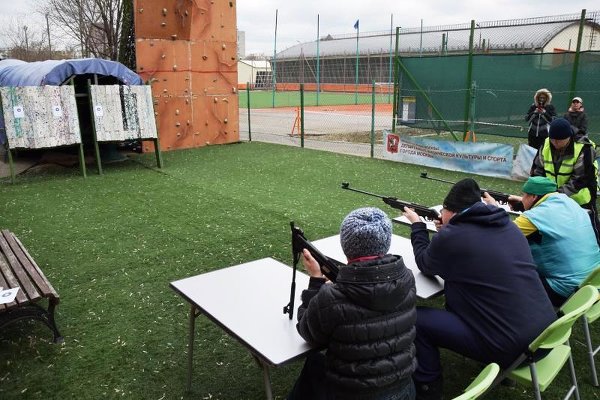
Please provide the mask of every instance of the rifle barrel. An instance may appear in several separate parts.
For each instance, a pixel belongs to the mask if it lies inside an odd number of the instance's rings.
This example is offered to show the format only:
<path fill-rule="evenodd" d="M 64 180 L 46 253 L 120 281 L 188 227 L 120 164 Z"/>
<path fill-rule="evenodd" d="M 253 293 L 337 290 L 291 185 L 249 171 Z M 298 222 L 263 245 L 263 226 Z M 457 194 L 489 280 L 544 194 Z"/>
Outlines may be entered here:
<path fill-rule="evenodd" d="M 384 198 L 385 197 L 374 193 L 373 193 L 357 189 L 351 188 L 348 183 L 343 183 L 342 185 L 342 189 L 344 189 L 360 193 L 380 198 Z"/>
<path fill-rule="evenodd" d="M 422 178 L 436 181 L 451 184 L 453 185 L 457 182 L 454 182 L 438 178 L 436 178 L 428 176 L 426 172 L 422 172 L 420 176 Z"/>

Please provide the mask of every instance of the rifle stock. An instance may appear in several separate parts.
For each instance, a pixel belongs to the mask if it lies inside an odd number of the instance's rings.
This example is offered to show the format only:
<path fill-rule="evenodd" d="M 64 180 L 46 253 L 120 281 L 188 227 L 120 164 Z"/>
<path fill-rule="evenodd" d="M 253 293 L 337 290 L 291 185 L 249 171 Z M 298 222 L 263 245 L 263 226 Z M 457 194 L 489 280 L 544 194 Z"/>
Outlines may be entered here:
<path fill-rule="evenodd" d="M 434 209 L 415 203 L 403 201 L 396 198 L 388 196 L 384 196 L 361 190 L 357 189 L 351 188 L 349 182 L 343 182 L 341 187 L 344 189 L 364 194 L 382 199 L 386 204 L 394 208 L 399 210 L 404 211 L 404 206 L 412 209 L 420 216 L 424 218 L 429 221 L 441 220 L 439 213 Z"/>
<path fill-rule="evenodd" d="M 296 282 L 295 283 L 297 265 L 300 260 L 301 254 L 304 249 L 307 249 L 319 264 L 321 271 L 330 281 L 335 282 L 339 271 L 339 267 L 345 265 L 343 263 L 328 257 L 321 253 L 304 235 L 303 231 L 292 222 L 290 223 L 292 238 L 293 268 L 293 273 L 290 294 L 290 299 L 288 304 L 283 309 L 283 314 L 289 314 L 289 320 L 293 318 Z"/>
<path fill-rule="evenodd" d="M 299 261 L 301 252 L 305 249 L 307 249 L 319 264 L 321 271 L 330 281 L 335 282 L 339 271 L 339 266 L 343 266 L 344 264 L 338 261 L 328 257 L 323 254 L 317 249 L 314 246 L 304 235 L 303 231 L 292 222 L 291 221 L 292 237 L 292 248 L 294 255 L 294 260 L 296 264 Z"/>

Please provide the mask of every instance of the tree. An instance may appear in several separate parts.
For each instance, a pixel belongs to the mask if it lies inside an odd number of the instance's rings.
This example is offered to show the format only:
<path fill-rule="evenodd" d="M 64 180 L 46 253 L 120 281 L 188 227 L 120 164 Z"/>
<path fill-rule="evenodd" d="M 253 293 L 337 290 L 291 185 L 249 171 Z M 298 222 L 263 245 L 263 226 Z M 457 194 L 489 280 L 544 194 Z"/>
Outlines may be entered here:
<path fill-rule="evenodd" d="M 119 46 L 119 60 L 122 64 L 135 71 L 136 69 L 136 60 L 135 37 L 134 14 L 133 0 L 123 0 L 122 34 L 121 34 Z"/>
<path fill-rule="evenodd" d="M 22 18 L 17 18 L 2 26 L 0 30 L 6 41 L 6 56 L 12 58 L 30 62 L 44 60 L 54 58 L 64 58 L 65 52 L 52 52 L 48 44 L 46 32 L 38 29 L 39 27 L 28 25 L 24 22 Z"/>
<path fill-rule="evenodd" d="M 65 34 L 78 43 L 82 56 L 87 57 L 91 56 L 118 61 L 119 57 L 119 51 L 122 29 L 124 4 L 131 0 L 48 0 L 43 11 L 57 29 L 62 29 Z"/>

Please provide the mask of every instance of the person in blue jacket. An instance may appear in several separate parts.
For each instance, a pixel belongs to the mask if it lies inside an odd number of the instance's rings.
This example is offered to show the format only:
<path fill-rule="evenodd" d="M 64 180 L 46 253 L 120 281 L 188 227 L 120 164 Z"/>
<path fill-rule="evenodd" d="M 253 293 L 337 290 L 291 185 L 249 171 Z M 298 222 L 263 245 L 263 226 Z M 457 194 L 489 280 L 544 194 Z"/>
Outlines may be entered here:
<path fill-rule="evenodd" d="M 543 285 L 554 306 L 560 307 L 571 294 L 575 292 L 581 283 L 600 263 L 600 249 L 587 211 L 579 206 L 575 201 L 563 193 L 558 193 L 556 183 L 547 177 L 535 176 L 528 179 L 523 186 L 524 196 L 511 196 L 512 200 L 521 201 L 525 210 L 514 222 L 527 238 Z M 494 198 L 486 196 L 485 201 L 489 204 L 495 204 Z"/>
<path fill-rule="evenodd" d="M 417 307 L 417 336 L 415 341 L 418 365 L 413 377 L 419 400 L 442 399 L 442 366 L 440 360 L 440 348 L 445 348 L 483 363 L 497 362 L 502 368 L 510 365 L 544 329 L 556 319 L 556 314 L 538 276 L 527 240 L 503 209 L 481 202 L 479 185 L 472 179 L 463 179 L 453 186 L 444 201 L 441 213 L 442 223 L 431 240 L 425 225 L 413 210 L 405 208 L 404 214 L 411 222 L 411 240 L 417 266 L 425 274 L 441 276 L 445 282 L 445 309 Z"/>

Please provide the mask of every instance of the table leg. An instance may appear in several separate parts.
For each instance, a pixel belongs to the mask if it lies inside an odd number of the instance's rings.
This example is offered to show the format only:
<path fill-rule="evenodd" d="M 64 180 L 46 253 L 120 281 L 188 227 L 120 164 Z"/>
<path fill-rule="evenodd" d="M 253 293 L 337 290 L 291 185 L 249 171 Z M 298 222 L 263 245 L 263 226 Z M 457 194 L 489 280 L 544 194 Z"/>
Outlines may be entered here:
<path fill-rule="evenodd" d="M 263 375 L 265 387 L 266 396 L 267 400 L 272 400 L 273 398 L 272 391 L 270 374 L 269 367 L 266 363 L 262 362 L 261 361 L 263 371 Z"/>
<path fill-rule="evenodd" d="M 193 354 L 195 334 L 195 320 L 197 315 L 196 313 L 196 309 L 193 304 L 191 307 L 189 321 L 189 329 L 188 352 L 188 370 L 186 390 L 189 392 L 191 389 L 192 376 L 193 362 Z"/>

